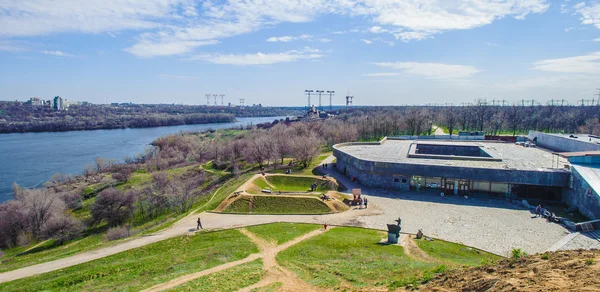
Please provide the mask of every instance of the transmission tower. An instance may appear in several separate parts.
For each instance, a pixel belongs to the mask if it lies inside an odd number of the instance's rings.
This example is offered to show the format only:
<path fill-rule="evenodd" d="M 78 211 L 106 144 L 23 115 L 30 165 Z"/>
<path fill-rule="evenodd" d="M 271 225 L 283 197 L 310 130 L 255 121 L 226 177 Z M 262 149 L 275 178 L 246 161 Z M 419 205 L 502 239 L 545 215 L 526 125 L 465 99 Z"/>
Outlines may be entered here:
<path fill-rule="evenodd" d="M 596 99 L 596 105 L 600 105 L 600 88 L 598 88 L 597 87 L 596 92 L 594 95 Z"/>
<path fill-rule="evenodd" d="M 205 96 L 207 100 L 207 106 L 210 106 L 210 98 L 211 94 L 205 94 Z"/>
<path fill-rule="evenodd" d="M 327 91 L 327 92 L 329 95 L 329 110 L 332 111 L 332 95 L 336 94 L 335 93 L 335 91 Z"/>
<path fill-rule="evenodd" d="M 212 95 L 214 99 L 214 106 L 217 106 L 217 97 L 220 95 L 216 94 L 212 94 Z"/>
<path fill-rule="evenodd" d="M 225 94 L 221 94 L 219 95 L 221 99 L 221 106 L 225 105 L 224 104 L 224 98 Z"/>
<path fill-rule="evenodd" d="M 324 94 L 324 91 L 322 90 L 316 90 L 315 92 L 319 94 L 319 98 L 318 109 L 321 110 L 322 110 L 322 104 L 321 99 L 322 101 L 321 96 L 323 92 Z"/>
<path fill-rule="evenodd" d="M 240 107 L 243 108 L 244 106 L 244 99 L 241 98 L 239 99 L 240 103 Z"/>
<path fill-rule="evenodd" d="M 310 96 L 313 91 L 314 93 L 314 90 L 305 90 L 305 94 L 309 95 L 308 96 L 308 108 L 310 109 L 311 107 L 311 103 Z"/>

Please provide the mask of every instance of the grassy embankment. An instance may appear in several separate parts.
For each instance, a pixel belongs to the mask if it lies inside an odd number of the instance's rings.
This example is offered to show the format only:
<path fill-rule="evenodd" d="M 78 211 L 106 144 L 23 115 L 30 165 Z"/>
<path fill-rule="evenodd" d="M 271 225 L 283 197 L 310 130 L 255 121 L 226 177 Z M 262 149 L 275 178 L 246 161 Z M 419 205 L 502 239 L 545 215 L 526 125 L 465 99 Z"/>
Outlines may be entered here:
<path fill-rule="evenodd" d="M 397 245 L 378 244 L 379 239 L 385 238 L 386 234 L 381 231 L 342 227 L 333 229 L 325 233 L 302 242 L 278 254 L 277 261 L 297 273 L 302 279 L 315 286 L 323 288 L 333 287 L 346 288 L 351 290 L 375 288 L 382 288 L 393 289 L 410 285 L 417 285 L 423 281 L 431 278 L 437 273 L 445 271 L 449 265 L 460 265 L 465 262 L 472 263 L 481 262 L 499 257 L 482 252 L 474 253 L 465 248 L 448 248 L 447 243 L 440 241 L 427 242 L 429 250 L 444 250 L 440 252 L 432 252 L 430 255 L 437 260 L 433 262 L 408 256 L 402 247 Z"/>
<path fill-rule="evenodd" d="M 47 273 L 6 283 L 0 284 L 0 291 L 31 291 L 54 290 L 87 291 L 126 290 L 140 290 L 191 273 L 204 270 L 225 263 L 242 259 L 253 253 L 258 252 L 258 248 L 246 237 L 237 230 L 227 230 L 215 232 L 209 232 L 190 237 L 182 236 L 169 239 L 86 263 Z"/>
<path fill-rule="evenodd" d="M 237 291 L 242 288 L 252 285 L 260 281 L 264 274 L 263 268 L 263 263 L 261 259 L 258 259 L 251 262 L 236 266 L 223 271 L 207 275 L 197 279 L 178 286 L 166 291 L 204 291 L 208 292 L 217 291 L 223 292 L 230 291 Z"/>
<path fill-rule="evenodd" d="M 270 196 L 250 196 L 242 195 L 223 210 L 223 212 L 230 213 L 241 213 L 264 214 L 325 214 L 333 211 L 323 202 L 319 198 L 296 197 Z"/>
<path fill-rule="evenodd" d="M 270 189 L 274 192 L 311 192 L 310 187 L 312 183 L 317 183 L 317 188 L 313 192 L 324 193 L 333 190 L 341 190 L 341 188 L 338 184 L 334 183 L 333 188 L 329 180 L 315 177 L 288 175 L 274 175 L 272 176 L 260 177 L 254 180 L 253 183 L 257 188 L 251 188 L 245 191 L 251 193 L 260 194 L 262 189 Z"/>
<path fill-rule="evenodd" d="M 307 233 L 318 229 L 323 227 L 315 224 L 293 223 L 273 223 L 271 224 L 266 224 L 247 227 L 246 229 L 252 233 L 262 238 L 267 241 L 272 242 L 278 245 L 282 244 L 300 236 Z"/>

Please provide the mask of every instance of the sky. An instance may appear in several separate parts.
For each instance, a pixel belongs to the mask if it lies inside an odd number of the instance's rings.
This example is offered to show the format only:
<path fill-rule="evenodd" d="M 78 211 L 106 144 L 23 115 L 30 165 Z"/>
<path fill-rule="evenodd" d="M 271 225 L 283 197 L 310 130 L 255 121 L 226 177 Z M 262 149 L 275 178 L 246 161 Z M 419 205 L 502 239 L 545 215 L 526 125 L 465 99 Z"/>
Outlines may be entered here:
<path fill-rule="evenodd" d="M 494 0 L 360 0 L 238 0 L 234 1 L 150 0 L 0 0 L 0 100 L 26 100 L 32 97 L 50 98 L 57 95 L 73 101 L 87 101 L 98 104 L 116 102 L 206 104 L 205 94 L 225 94 L 225 103 L 238 104 L 241 97 L 247 105 L 300 106 L 309 104 L 304 90 L 335 91 L 333 105 L 342 105 L 347 94 L 354 96 L 355 105 L 459 104 L 479 99 L 504 100 L 510 103 L 534 99 L 542 104 L 555 99 L 577 104 L 577 100 L 592 99 L 600 85 L 600 1 Z M 311 104 L 318 105 L 318 97 L 312 94 Z M 322 104 L 329 104 L 329 95 L 322 97 Z"/>

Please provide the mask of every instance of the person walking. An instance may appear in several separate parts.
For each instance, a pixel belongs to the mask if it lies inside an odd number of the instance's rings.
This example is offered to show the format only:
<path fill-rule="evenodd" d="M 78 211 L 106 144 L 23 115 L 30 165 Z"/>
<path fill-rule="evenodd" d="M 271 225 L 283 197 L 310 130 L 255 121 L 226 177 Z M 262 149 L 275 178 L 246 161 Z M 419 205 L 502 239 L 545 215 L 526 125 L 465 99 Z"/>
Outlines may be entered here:
<path fill-rule="evenodd" d="M 541 204 L 537 206 L 536 209 L 536 217 L 541 217 L 542 213 L 541 215 L 541 211 L 542 207 Z"/>
<path fill-rule="evenodd" d="M 200 216 L 199 218 L 198 216 L 197 223 L 197 230 L 202 229 L 203 229 L 201 222 Z"/>
<path fill-rule="evenodd" d="M 366 209 L 368 206 L 368 200 L 365 196 L 364 201 L 364 205 Z"/>

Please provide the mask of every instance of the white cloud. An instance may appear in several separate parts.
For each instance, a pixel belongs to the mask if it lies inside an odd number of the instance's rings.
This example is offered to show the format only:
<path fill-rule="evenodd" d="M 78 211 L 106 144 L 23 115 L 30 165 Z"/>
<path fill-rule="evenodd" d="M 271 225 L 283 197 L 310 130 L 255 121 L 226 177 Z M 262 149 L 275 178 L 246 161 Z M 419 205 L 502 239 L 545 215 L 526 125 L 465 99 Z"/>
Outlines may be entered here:
<path fill-rule="evenodd" d="M 593 39 L 594 42 L 600 42 L 600 38 L 595 38 L 597 39 Z"/>
<path fill-rule="evenodd" d="M 299 36 L 291 36 L 271 37 L 265 40 L 268 42 L 290 42 L 296 40 L 312 40 L 312 36 L 307 34 L 303 34 Z"/>
<path fill-rule="evenodd" d="M 67 1 L 22 0 L 24 1 L 3 1 L 0 5 L 0 36 L 32 36 L 68 32 L 97 33 L 130 29 L 146 29 L 160 26 L 155 20 L 161 18 L 168 18 L 175 10 L 177 1 L 165 0 L 117 0 L 111 1 L 101 0 Z"/>
<path fill-rule="evenodd" d="M 211 45 L 217 44 L 220 42 L 216 40 L 196 41 L 183 41 L 161 42 L 153 42 L 144 40 L 124 50 L 139 57 L 146 58 L 157 56 L 162 56 L 177 55 L 187 53 L 191 51 L 200 46 Z"/>
<path fill-rule="evenodd" d="M 280 37 L 271 37 L 265 40 L 268 42 L 289 42 L 294 40 L 298 38 L 291 36 L 284 36 Z"/>
<path fill-rule="evenodd" d="M 375 65 L 386 68 L 390 68 L 398 70 L 404 73 L 434 79 L 463 79 L 471 77 L 474 74 L 480 72 L 480 70 L 472 66 L 437 63 L 402 62 L 376 62 Z"/>
<path fill-rule="evenodd" d="M 549 7 L 547 0 L 464 0 L 460 1 L 434 0 L 423 1 L 419 0 L 363 0 L 359 1 L 337 0 L 272 1 L 256 0 L 237 1 L 153 0 L 96 0 L 76 1 L 25 0 L 21 1 L 3 1 L 0 10 L 0 36 L 31 36 L 70 32 L 95 33 L 105 33 L 126 30 L 143 30 L 136 43 L 125 51 L 144 57 L 184 54 L 210 42 L 256 31 L 283 23 L 298 23 L 309 22 L 325 15 L 336 15 L 365 18 L 373 22 L 369 29 L 375 33 L 392 33 L 398 39 L 404 41 L 425 39 L 446 31 L 469 29 L 486 25 L 504 17 L 514 17 L 520 20 L 530 13 L 542 13 Z M 355 32 L 360 30 L 355 28 L 343 32 Z M 302 39 L 311 39 L 304 36 L 298 36 Z"/>
<path fill-rule="evenodd" d="M 534 63 L 533 69 L 550 72 L 571 73 L 600 74 L 600 52 L 594 52 L 587 55 L 554 59 L 541 60 Z"/>
<path fill-rule="evenodd" d="M 279 63 L 293 62 L 301 60 L 312 59 L 319 59 L 324 55 L 318 50 L 306 47 L 303 51 L 294 50 L 281 53 L 263 53 L 259 52 L 254 54 L 202 54 L 195 56 L 189 59 L 196 60 L 201 60 L 217 64 L 236 65 L 269 65 Z"/>
<path fill-rule="evenodd" d="M 594 25 L 595 27 L 600 29 L 600 3 L 596 2 L 592 3 L 588 6 L 585 2 L 581 2 L 573 6 L 575 14 L 579 14 L 582 24 Z"/>
<path fill-rule="evenodd" d="M 62 57 L 75 57 L 75 55 L 70 54 L 62 52 L 62 51 L 55 50 L 57 51 L 42 50 L 44 51 L 41 51 L 42 54 L 51 55 Z"/>
<path fill-rule="evenodd" d="M 380 26 L 373 26 L 368 30 L 372 33 L 376 33 L 376 34 L 388 32 L 388 30 L 383 28 Z"/>
<path fill-rule="evenodd" d="M 320 38 L 319 41 L 323 43 L 327 43 L 333 41 L 332 39 L 328 38 Z"/>
<path fill-rule="evenodd" d="M 365 39 L 361 39 L 362 42 L 368 45 L 373 43 L 373 41 Z"/>

